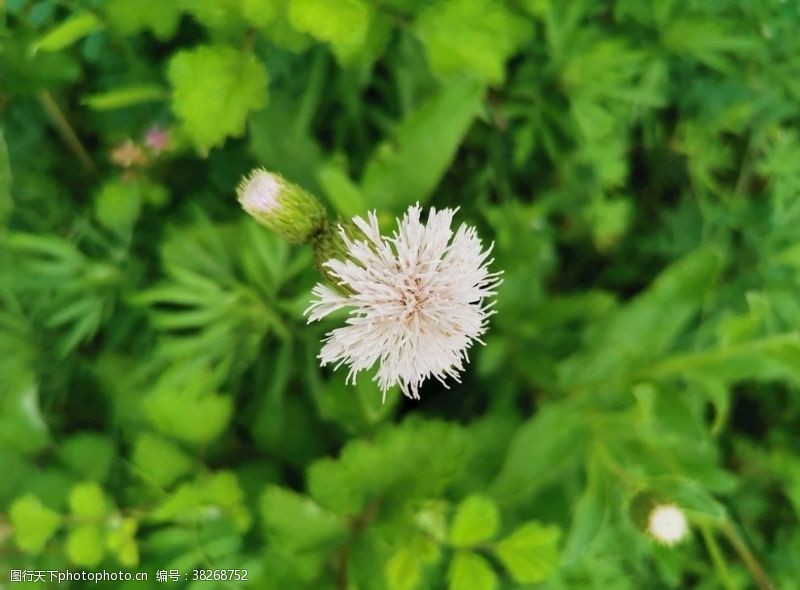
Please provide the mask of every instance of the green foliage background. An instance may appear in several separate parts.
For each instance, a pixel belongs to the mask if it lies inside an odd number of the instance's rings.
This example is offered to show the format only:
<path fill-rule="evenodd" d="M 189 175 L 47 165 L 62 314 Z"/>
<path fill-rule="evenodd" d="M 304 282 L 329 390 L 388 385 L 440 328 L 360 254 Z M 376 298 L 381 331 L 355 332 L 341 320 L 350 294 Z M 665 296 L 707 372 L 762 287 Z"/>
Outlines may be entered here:
<path fill-rule="evenodd" d="M 4 0 L 0 8 L 0 588 L 12 569 L 145 571 L 151 581 L 112 585 L 121 588 L 163 587 L 154 572 L 176 568 L 190 580 L 169 583 L 173 587 L 370 590 L 543 588 L 555 589 L 766 588 L 762 568 L 778 589 L 800 588 L 800 398 L 800 134 L 800 9 L 794 0 L 508 0 Z M 321 371 L 315 358 L 326 326 L 307 326 L 302 315 L 316 277 L 309 247 L 289 247 L 246 218 L 234 200 L 234 186 L 256 164 L 277 171 L 324 199 L 331 212 L 346 217 L 377 208 L 387 225 L 412 202 L 461 207 L 458 216 L 495 243 L 495 267 L 505 272 L 486 346 L 476 350 L 463 380 L 447 391 L 434 381 L 415 403 L 392 392 L 386 404 L 368 376 L 346 387 L 343 372 Z M 692 535 L 674 549 L 658 545 L 638 528 L 634 499 L 649 496 L 675 502 L 688 512 Z M 192 569 L 247 569 L 248 582 L 191 582 Z"/>

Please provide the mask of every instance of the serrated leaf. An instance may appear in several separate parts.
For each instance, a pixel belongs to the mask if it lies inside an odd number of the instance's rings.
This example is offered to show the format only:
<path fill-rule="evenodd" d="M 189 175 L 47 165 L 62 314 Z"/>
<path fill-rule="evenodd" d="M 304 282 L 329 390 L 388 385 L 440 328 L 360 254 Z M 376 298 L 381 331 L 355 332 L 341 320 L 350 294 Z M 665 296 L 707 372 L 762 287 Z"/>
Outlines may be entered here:
<path fill-rule="evenodd" d="M 381 209 L 400 210 L 417 201 L 424 203 L 429 199 L 449 166 L 464 136 L 481 108 L 484 90 L 483 85 L 473 80 L 459 79 L 449 84 L 401 123 L 391 138 L 379 146 L 369 160 L 362 181 L 362 191 L 371 206 Z"/>
<path fill-rule="evenodd" d="M 475 553 L 459 551 L 453 556 L 448 572 L 449 590 L 494 590 L 498 585 L 497 576 L 485 558 Z"/>
<path fill-rule="evenodd" d="M 171 58 L 167 75 L 173 90 L 173 110 L 182 123 L 185 130 L 201 154 L 207 154 L 210 148 L 221 145 L 227 137 L 243 135 L 249 113 L 266 106 L 268 78 L 265 68 L 254 55 L 224 45 L 208 45 L 180 51 Z"/>
<path fill-rule="evenodd" d="M 164 40 L 172 36 L 177 28 L 182 9 L 179 1 L 148 0 L 137 0 L 133 3 L 129 0 L 106 0 L 101 4 L 113 28 L 123 35 L 129 35 L 149 30 L 159 39 Z"/>
<path fill-rule="evenodd" d="M 9 509 L 9 519 L 14 531 L 14 536 L 16 544 L 20 549 L 28 553 L 38 554 L 43 550 L 46 544 L 60 526 L 63 519 L 60 514 L 43 505 L 35 496 L 30 494 L 16 500 Z"/>
<path fill-rule="evenodd" d="M 422 575 L 422 564 L 418 555 L 411 549 L 406 546 L 396 551 L 386 564 L 385 570 L 385 574 L 387 582 L 388 590 L 413 590 L 417 587 Z"/>
<path fill-rule="evenodd" d="M 508 10 L 504 4 L 490 0 L 451 0 L 447 2 L 431 3 L 420 15 L 414 26 L 415 31 L 424 44 L 432 69 L 440 73 L 469 72 L 490 83 L 501 83 L 505 77 L 505 62 L 530 36 L 533 27 L 527 20 Z"/>
<path fill-rule="evenodd" d="M 66 544 L 66 550 L 69 561 L 74 565 L 91 566 L 95 566 L 102 561 L 104 554 L 104 545 L 102 532 L 99 526 L 94 524 L 83 524 L 72 527 L 68 534 Z"/>
<path fill-rule="evenodd" d="M 283 547 L 300 551 L 325 550 L 337 544 L 345 538 L 348 530 L 345 519 L 321 507 L 309 498 L 278 486 L 268 486 L 262 495 L 260 505 L 262 517 L 267 534 Z"/>
<path fill-rule="evenodd" d="M 499 514 L 496 504 L 490 498 L 479 495 L 473 495 L 462 501 L 457 508 L 450 530 L 450 540 L 455 547 L 469 547 L 492 539 L 499 528 Z"/>
<path fill-rule="evenodd" d="M 189 471 L 192 465 L 192 461 L 181 449 L 164 438 L 151 433 L 143 433 L 137 437 L 134 445 L 133 456 L 133 462 L 146 478 L 151 479 L 157 484 L 166 487 Z"/>
<path fill-rule="evenodd" d="M 194 444 L 205 444 L 220 436 L 229 423 L 233 410 L 233 404 L 230 397 L 216 393 L 209 385 L 211 379 L 207 371 L 199 371 L 190 378 L 181 382 L 173 381 L 161 384 L 143 400 L 145 414 L 152 424 L 163 434 Z"/>
<path fill-rule="evenodd" d="M 68 465 L 71 469 L 86 478 L 96 481 L 103 481 L 107 476 L 114 454 L 114 447 L 112 441 L 107 437 L 96 433 L 85 432 L 76 435 L 60 443 L 59 448 L 59 454 L 63 462 Z"/>
<path fill-rule="evenodd" d="M 113 520 L 108 526 L 108 531 L 106 537 L 106 548 L 116 556 L 118 562 L 125 567 L 134 567 L 138 565 L 139 559 L 138 547 L 136 543 L 135 536 L 138 526 L 138 522 L 132 518 L 122 518 Z"/>
<path fill-rule="evenodd" d="M 519 527 L 507 537 L 496 544 L 495 553 L 517 583 L 530 584 L 542 581 L 554 574 L 558 568 L 559 560 L 558 544 L 561 534 L 560 529 L 555 526 L 543 525 L 537 522 L 529 522 Z"/>
<path fill-rule="evenodd" d="M 73 515 L 81 520 L 99 520 L 105 517 L 109 511 L 109 503 L 103 490 L 96 482 L 84 482 L 73 487 L 70 493 L 69 500 L 70 509 Z"/>
<path fill-rule="evenodd" d="M 289 21 L 293 27 L 300 31 L 308 33 L 318 40 L 330 43 L 334 53 L 340 61 L 345 63 L 354 58 L 366 43 L 371 14 L 370 5 L 363 0 L 340 0 L 334 4 L 327 0 L 290 0 L 288 8 Z"/>
<path fill-rule="evenodd" d="M 102 28 L 102 22 L 95 14 L 88 12 L 73 15 L 66 19 L 37 40 L 32 46 L 32 51 L 56 52 L 64 49 L 80 39 Z"/>

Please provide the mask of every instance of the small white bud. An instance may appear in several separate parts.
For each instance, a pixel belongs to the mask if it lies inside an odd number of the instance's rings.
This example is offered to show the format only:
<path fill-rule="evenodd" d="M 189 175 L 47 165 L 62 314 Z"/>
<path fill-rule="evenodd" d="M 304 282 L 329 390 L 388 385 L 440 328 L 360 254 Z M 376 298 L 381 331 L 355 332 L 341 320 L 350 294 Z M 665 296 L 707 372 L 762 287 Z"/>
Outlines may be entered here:
<path fill-rule="evenodd" d="M 674 504 L 659 504 L 654 506 L 648 517 L 647 526 L 647 532 L 657 541 L 669 546 L 676 544 L 683 540 L 688 535 L 688 525 L 684 512 Z"/>
<path fill-rule="evenodd" d="M 241 181 L 237 189 L 238 199 L 244 210 L 261 224 L 292 243 L 304 243 L 309 241 L 324 229 L 326 222 L 325 209 L 316 198 L 298 186 L 287 181 L 280 176 L 257 168 Z"/>

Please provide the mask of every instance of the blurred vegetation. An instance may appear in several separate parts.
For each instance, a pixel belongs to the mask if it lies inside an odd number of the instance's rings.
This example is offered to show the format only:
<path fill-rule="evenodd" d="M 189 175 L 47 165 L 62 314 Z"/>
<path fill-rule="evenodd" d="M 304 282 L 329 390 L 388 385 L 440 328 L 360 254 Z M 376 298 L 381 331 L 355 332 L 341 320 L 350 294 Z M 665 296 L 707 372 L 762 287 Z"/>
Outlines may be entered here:
<path fill-rule="evenodd" d="M 793 0 L 507 0 L 6 0 L 0 3 L 0 582 L 4 588 L 12 569 L 148 571 L 151 581 L 112 585 L 119 588 L 156 588 L 155 571 L 177 569 L 188 576 L 171 587 L 345 590 L 767 588 L 800 589 L 800 295 L 800 8 Z M 346 387 L 343 373 L 320 370 L 315 357 L 326 326 L 307 326 L 302 315 L 316 277 L 309 247 L 289 247 L 246 218 L 233 197 L 238 178 L 256 164 L 277 171 L 323 198 L 332 212 L 346 217 L 376 208 L 388 223 L 412 202 L 453 207 L 495 245 L 496 267 L 506 272 L 486 345 L 475 351 L 462 385 L 426 384 L 420 402 L 382 395 L 368 378 Z M 660 494 L 688 514 L 692 535 L 676 547 L 662 547 L 637 527 L 630 502 L 638 494 Z M 191 582 L 193 569 L 247 569 L 248 582 Z"/>

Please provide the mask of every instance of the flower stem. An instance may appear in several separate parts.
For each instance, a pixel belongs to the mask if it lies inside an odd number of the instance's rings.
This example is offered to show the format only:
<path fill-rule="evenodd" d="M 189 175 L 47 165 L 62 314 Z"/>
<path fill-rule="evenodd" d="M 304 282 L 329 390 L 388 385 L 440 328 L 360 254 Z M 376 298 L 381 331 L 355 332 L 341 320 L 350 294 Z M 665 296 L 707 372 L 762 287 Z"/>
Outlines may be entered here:
<path fill-rule="evenodd" d="M 85 169 L 90 173 L 94 175 L 98 175 L 98 170 L 94 162 L 83 145 L 74 129 L 66 117 L 62 110 L 48 91 L 45 90 L 39 93 L 38 98 L 44 109 L 55 125 L 63 139 L 68 146 L 75 154 Z"/>
<path fill-rule="evenodd" d="M 713 563 L 719 575 L 720 581 L 725 590 L 736 590 L 736 586 L 733 580 L 717 541 L 713 533 L 708 525 L 702 525 L 700 528 L 706 547 L 711 557 Z"/>
<path fill-rule="evenodd" d="M 739 557 L 751 574 L 759 590 L 773 590 L 775 588 L 764 569 L 754 554 L 750 549 L 730 522 L 727 520 L 720 525 L 720 530 L 734 549 Z"/>

